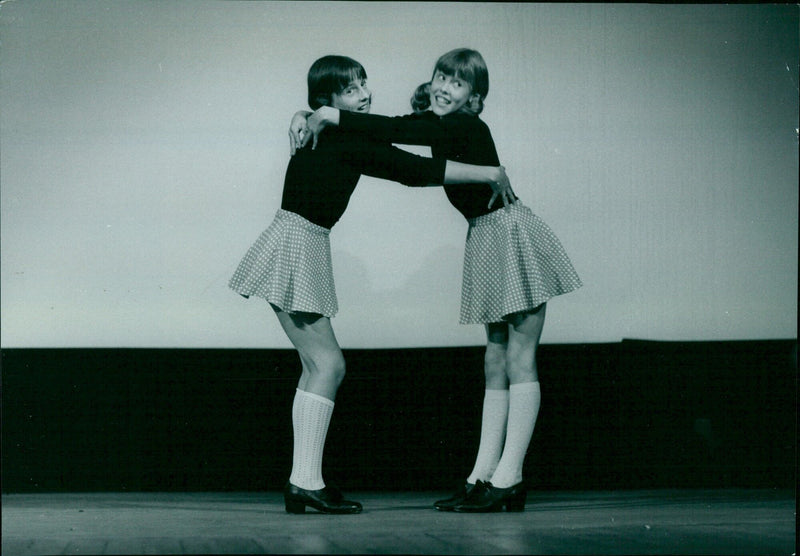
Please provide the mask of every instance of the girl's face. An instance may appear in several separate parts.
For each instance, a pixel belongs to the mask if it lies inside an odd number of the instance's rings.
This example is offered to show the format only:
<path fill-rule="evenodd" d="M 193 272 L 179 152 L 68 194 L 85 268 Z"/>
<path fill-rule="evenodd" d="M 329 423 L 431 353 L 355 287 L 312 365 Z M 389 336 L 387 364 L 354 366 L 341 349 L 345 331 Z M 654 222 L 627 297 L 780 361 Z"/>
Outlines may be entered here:
<path fill-rule="evenodd" d="M 332 95 L 332 107 L 338 109 L 356 112 L 369 113 L 371 105 L 371 92 L 366 85 L 366 80 L 360 79 L 354 79 L 345 87 L 341 93 Z"/>
<path fill-rule="evenodd" d="M 439 117 L 459 111 L 470 99 L 472 92 L 471 86 L 465 81 L 454 76 L 444 74 L 440 70 L 436 70 L 431 81 L 430 92 L 430 100 L 431 110 Z"/>

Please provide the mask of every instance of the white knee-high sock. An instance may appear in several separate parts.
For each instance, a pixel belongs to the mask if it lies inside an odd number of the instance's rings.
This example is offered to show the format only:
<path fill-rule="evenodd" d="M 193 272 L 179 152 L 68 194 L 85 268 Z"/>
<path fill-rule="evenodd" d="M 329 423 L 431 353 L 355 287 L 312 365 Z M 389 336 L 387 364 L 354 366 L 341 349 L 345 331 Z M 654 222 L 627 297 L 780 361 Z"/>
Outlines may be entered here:
<path fill-rule="evenodd" d="M 479 448 L 474 467 L 466 482 L 474 484 L 478 480 L 487 481 L 491 478 L 500 459 L 504 442 L 509 409 L 509 390 L 500 390 L 486 389 L 484 397 Z"/>
<path fill-rule="evenodd" d="M 317 490 L 325 487 L 321 467 L 325 441 L 334 406 L 333 401 L 318 395 L 297 389 L 292 410 L 292 414 L 294 437 L 293 460 L 292 470 L 289 481 L 295 486 L 309 490 Z"/>
<path fill-rule="evenodd" d="M 493 486 L 500 488 L 507 488 L 521 482 L 523 464 L 535 425 L 541 402 L 541 394 L 539 381 L 526 383 L 512 384 L 509 390 L 509 408 L 506 438 L 501 458 L 490 480 Z"/>

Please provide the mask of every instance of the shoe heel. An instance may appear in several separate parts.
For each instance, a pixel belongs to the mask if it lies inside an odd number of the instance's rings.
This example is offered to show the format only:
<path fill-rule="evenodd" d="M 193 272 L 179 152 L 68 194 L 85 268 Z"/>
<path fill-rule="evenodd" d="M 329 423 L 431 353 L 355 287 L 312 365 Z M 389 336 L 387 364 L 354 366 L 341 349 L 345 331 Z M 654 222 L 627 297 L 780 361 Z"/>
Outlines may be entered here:
<path fill-rule="evenodd" d="M 287 513 L 294 514 L 304 514 L 305 512 L 306 505 L 302 502 L 287 499 L 285 502 L 285 508 Z"/>
<path fill-rule="evenodd" d="M 526 493 L 522 492 L 506 500 L 505 504 L 507 512 L 523 512 L 525 508 L 526 498 Z"/>

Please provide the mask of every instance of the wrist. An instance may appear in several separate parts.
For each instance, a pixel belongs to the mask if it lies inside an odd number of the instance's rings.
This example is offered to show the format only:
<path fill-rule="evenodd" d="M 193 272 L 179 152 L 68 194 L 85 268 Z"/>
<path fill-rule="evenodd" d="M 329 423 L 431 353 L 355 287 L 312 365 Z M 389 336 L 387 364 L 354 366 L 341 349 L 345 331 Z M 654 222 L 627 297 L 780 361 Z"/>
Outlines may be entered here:
<path fill-rule="evenodd" d="M 338 126 L 340 121 L 340 110 L 332 107 L 328 107 L 324 115 L 325 122 L 330 125 Z"/>

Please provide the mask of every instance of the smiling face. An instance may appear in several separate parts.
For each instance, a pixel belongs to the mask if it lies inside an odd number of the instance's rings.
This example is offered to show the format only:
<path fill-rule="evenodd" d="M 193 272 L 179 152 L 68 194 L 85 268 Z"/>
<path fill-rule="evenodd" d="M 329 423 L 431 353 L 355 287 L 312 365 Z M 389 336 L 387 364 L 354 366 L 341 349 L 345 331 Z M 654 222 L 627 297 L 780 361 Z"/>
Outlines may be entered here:
<path fill-rule="evenodd" d="M 366 85 L 366 79 L 354 78 L 339 94 L 335 93 L 331 95 L 331 107 L 354 112 L 369 113 L 371 106 L 371 92 Z"/>
<path fill-rule="evenodd" d="M 431 110 L 440 117 L 449 114 L 457 112 L 460 110 L 469 102 L 472 95 L 472 88 L 466 81 L 458 77 L 446 74 L 439 70 L 436 70 L 433 76 L 430 87 L 430 100 Z"/>

